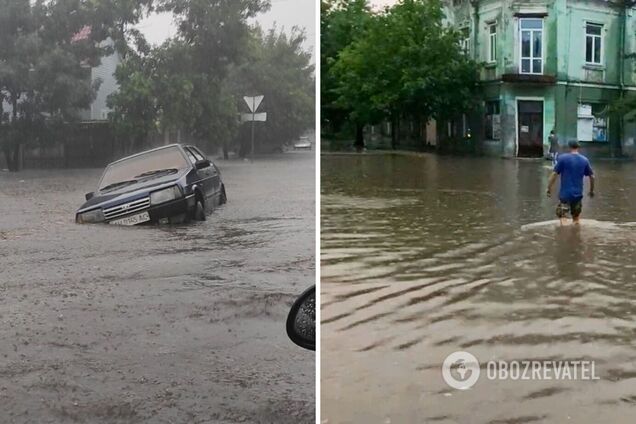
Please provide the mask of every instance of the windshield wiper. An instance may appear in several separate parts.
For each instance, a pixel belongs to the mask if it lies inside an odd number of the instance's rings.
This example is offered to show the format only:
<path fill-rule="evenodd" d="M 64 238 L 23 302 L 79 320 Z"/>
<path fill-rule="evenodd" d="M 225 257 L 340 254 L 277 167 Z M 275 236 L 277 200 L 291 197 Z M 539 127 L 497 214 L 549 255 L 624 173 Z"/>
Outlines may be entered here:
<path fill-rule="evenodd" d="M 173 173 L 178 171 L 177 169 L 173 168 L 165 168 L 167 169 L 162 169 L 145 172 L 136 176 L 135 177 L 135 178 L 139 178 L 151 176 L 162 173 Z"/>
<path fill-rule="evenodd" d="M 110 184 L 100 189 L 102 192 L 114 189 L 115 188 L 119 187 L 136 183 L 139 180 L 133 179 L 131 180 L 122 181 L 111 184 Z"/>

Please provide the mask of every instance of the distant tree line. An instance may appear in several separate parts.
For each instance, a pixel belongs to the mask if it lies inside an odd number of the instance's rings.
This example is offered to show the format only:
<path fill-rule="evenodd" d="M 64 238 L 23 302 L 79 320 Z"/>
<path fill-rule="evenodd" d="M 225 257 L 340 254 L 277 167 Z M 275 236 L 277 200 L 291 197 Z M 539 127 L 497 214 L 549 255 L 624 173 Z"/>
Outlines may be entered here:
<path fill-rule="evenodd" d="M 212 148 L 234 149 L 242 153 L 239 114 L 246 111 L 242 96 L 264 94 L 263 110 L 268 111 L 268 123 L 259 126 L 258 145 L 261 151 L 275 150 L 314 125 L 314 72 L 310 54 L 303 49 L 306 34 L 298 28 L 286 33 L 273 29 L 265 33 L 248 21 L 270 8 L 268 0 L 0 0 L 0 148 L 10 169 L 16 171 L 22 147 L 63 140 L 95 97 L 101 81 L 91 81 L 90 69 L 100 64 L 100 59 L 116 51 L 123 60 L 115 74 L 120 89 L 107 100 L 113 111 L 109 117 L 117 134 L 128 143 L 130 150 L 141 148 L 151 133 L 177 129 Z M 159 46 L 151 46 L 135 26 L 147 15 L 154 12 L 171 12 L 177 25 L 177 34 Z"/>
<path fill-rule="evenodd" d="M 363 126 L 386 121 L 397 127 L 403 118 L 425 123 L 431 119 L 446 120 L 455 118 L 475 106 L 478 66 L 460 47 L 460 32 L 443 24 L 442 6 L 440 0 L 401 0 L 393 6 L 377 12 L 372 10 L 367 0 L 321 0 L 321 123 L 324 130 L 332 135 L 345 133 L 354 137 L 356 146 L 363 147 Z M 393 148 L 397 143 L 397 132 L 392 130 Z"/>

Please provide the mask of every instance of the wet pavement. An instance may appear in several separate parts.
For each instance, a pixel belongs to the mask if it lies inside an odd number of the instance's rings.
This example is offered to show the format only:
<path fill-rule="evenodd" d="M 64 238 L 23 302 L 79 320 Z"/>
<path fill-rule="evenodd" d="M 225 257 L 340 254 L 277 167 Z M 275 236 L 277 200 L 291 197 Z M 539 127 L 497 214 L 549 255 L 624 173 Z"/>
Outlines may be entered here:
<path fill-rule="evenodd" d="M 477 158 L 364 154 L 322 156 L 321 215 L 322 423 L 538 423 L 631 423 L 636 421 L 636 164 L 625 162 L 593 162 L 597 176 L 597 197 L 584 200 L 583 223 L 579 228 L 554 224 L 556 200 L 545 197 L 550 162 Z M 485 362 L 492 360 L 595 360 L 597 381 L 506 381 L 485 379 Z M 449 353 L 463 350 L 474 354 L 481 363 L 482 378 L 469 391 L 452 390 L 442 379 L 441 364 Z"/>
<path fill-rule="evenodd" d="M 155 422 L 159 423 L 314 422 L 315 353 L 294 346 L 285 333 L 286 315 L 295 298 L 314 282 L 315 234 L 315 158 L 311 152 L 259 159 L 254 163 L 217 160 L 227 189 L 228 203 L 209 216 L 207 221 L 179 226 L 124 227 L 74 224 L 74 210 L 83 203 L 84 193 L 94 190 L 102 170 L 67 170 L 27 171 L 16 174 L 0 172 L 0 423 L 116 423 Z"/>

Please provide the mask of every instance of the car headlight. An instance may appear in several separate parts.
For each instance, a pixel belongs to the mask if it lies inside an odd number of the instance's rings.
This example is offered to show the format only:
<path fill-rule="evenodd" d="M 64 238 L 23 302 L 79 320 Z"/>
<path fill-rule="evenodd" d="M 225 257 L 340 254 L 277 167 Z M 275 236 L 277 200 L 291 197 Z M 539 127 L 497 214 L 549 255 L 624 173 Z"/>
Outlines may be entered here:
<path fill-rule="evenodd" d="M 181 197 L 181 192 L 178 186 L 175 186 L 156 191 L 151 193 L 150 196 L 151 205 L 154 205 L 174 200 Z"/>
<path fill-rule="evenodd" d="M 96 223 L 104 221 L 104 215 L 102 209 L 97 209 L 86 212 L 77 215 L 77 222 L 82 224 L 85 223 Z"/>

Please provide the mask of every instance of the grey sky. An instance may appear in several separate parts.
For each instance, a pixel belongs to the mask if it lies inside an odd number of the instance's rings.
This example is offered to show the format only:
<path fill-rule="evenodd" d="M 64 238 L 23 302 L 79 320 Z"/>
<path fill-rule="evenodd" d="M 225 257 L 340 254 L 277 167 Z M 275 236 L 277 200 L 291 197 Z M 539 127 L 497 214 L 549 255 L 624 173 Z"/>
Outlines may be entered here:
<path fill-rule="evenodd" d="M 264 29 L 268 29 L 274 26 L 275 23 L 278 28 L 283 28 L 289 30 L 294 26 L 302 27 L 306 29 L 307 39 L 305 46 L 306 49 L 315 52 L 316 38 L 316 27 L 315 23 L 316 19 L 316 0 L 271 0 L 272 6 L 270 12 L 258 16 L 256 20 Z M 176 30 L 170 14 L 163 14 L 159 15 L 152 15 L 141 22 L 138 27 L 144 34 L 150 43 L 159 44 L 169 37 L 174 35 Z"/>

